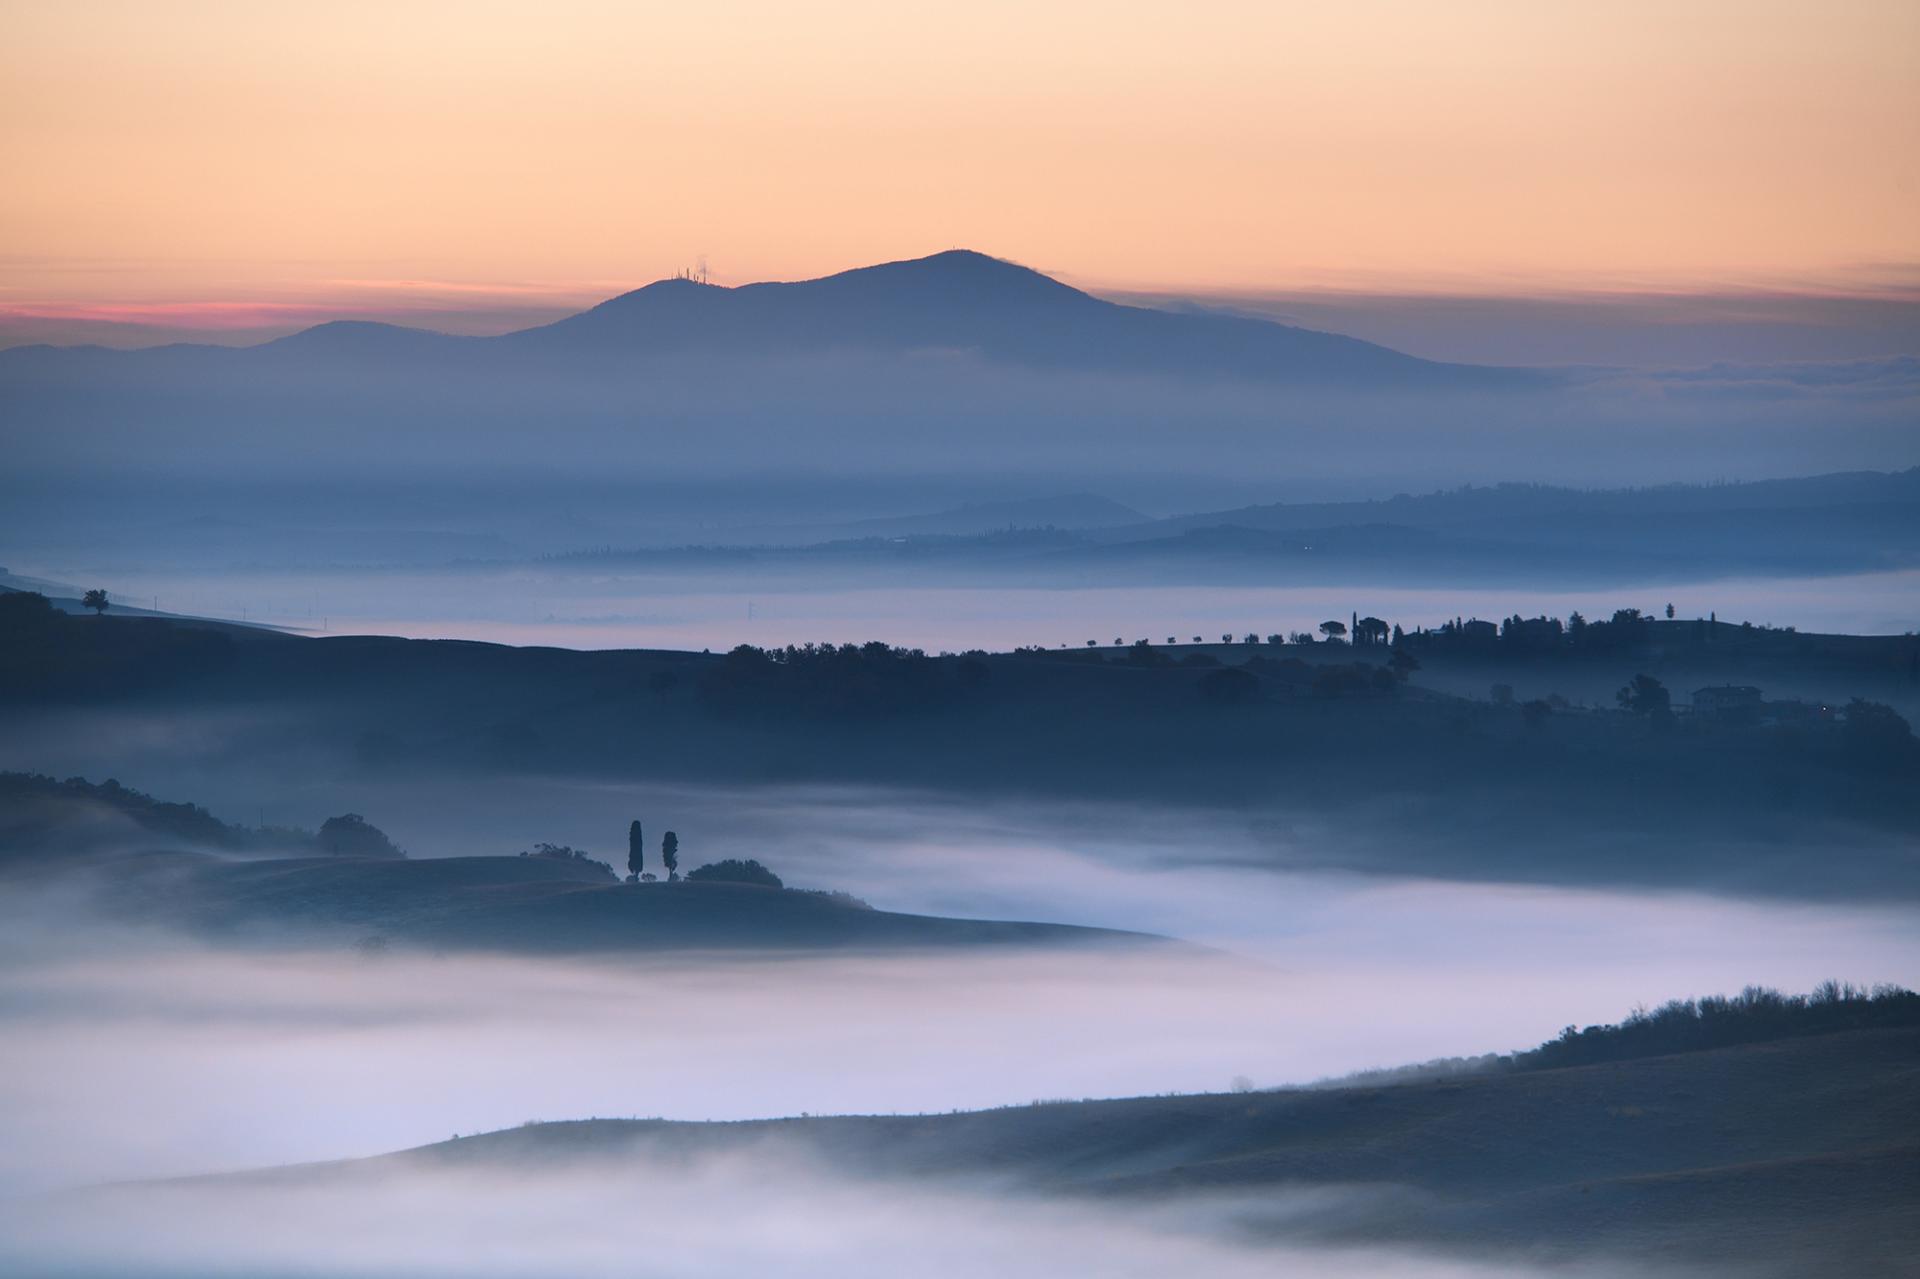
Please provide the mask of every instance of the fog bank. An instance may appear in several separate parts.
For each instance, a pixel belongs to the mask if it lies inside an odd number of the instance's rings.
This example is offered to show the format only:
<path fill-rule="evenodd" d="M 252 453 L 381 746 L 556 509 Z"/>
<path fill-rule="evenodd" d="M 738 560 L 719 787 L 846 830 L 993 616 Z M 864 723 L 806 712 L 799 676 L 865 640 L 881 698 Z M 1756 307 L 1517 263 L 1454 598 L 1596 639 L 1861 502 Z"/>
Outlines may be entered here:
<path fill-rule="evenodd" d="M 625 1163 L 484 1173 L 394 1166 L 357 1180 L 322 1177 L 119 1189 L 66 1200 L 0 1204 L 0 1263 L 23 1272 L 67 1279 L 134 1272 L 155 1279 L 232 1275 L 258 1279 L 395 1275 L 514 1279 L 527 1275 L 726 1277 L 768 1274 L 856 1279 L 911 1274 L 939 1279 L 1046 1279 L 1069 1273 L 1145 1279 L 1173 1274 L 1245 1279 L 1281 1274 L 1346 1279 L 1594 1279 L 1629 1273 L 1606 1265 L 1560 1267 L 1446 1259 L 1387 1249 L 1338 1249 L 1252 1242 L 1247 1226 L 1275 1229 L 1300 1213 L 1339 1211 L 1341 1199 L 1366 1199 L 1365 1190 L 1315 1191 L 1127 1210 L 1046 1200 L 995 1188 L 883 1185 L 813 1169 L 774 1145 L 747 1157 L 702 1159 L 666 1166 Z"/>

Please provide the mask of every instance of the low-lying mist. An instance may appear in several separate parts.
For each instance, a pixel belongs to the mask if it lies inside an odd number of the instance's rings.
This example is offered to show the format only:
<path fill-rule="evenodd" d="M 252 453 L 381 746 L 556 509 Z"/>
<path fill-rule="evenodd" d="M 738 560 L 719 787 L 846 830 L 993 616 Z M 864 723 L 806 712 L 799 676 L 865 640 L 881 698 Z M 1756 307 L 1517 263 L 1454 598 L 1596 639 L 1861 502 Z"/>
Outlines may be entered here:
<path fill-rule="evenodd" d="M 351 944 L 221 947 L 88 917 L 78 898 L 11 892 L 0 966 L 0 1189 L 19 1190 L 368 1154 L 539 1119 L 615 1116 L 724 1119 L 802 1114 L 943 1111 L 1065 1098 L 1224 1090 L 1241 1076 L 1261 1085 L 1304 1082 L 1367 1068 L 1532 1046 L 1569 1024 L 1616 1020 L 1635 1005 L 1759 983 L 1804 990 L 1823 978 L 1911 982 L 1920 968 L 1920 936 L 1900 909 L 1767 905 L 1695 896 L 1606 893 L 1281 872 L 1236 862 L 1223 825 L 1213 861 L 1169 861 L 1170 819 L 1080 838 L 995 817 L 907 834 L 934 810 L 871 811 L 837 827 L 792 807 L 786 819 L 811 831 L 775 855 L 758 835 L 765 810 L 705 835 L 701 856 L 760 854 L 796 884 L 850 888 L 885 908 L 1152 928 L 1231 949 L 1092 952 L 969 950 L 899 954 L 663 954 L 557 959 L 404 950 L 364 957 Z"/>
<path fill-rule="evenodd" d="M 356 1178 L 316 1176 L 119 1188 L 61 1199 L 0 1204 L 0 1265 L 52 1278 L 136 1273 L 156 1279 L 233 1275 L 259 1279 L 323 1276 L 452 1276 L 486 1279 L 531 1275 L 727 1277 L 746 1275 L 1004 1277 L 1201 1275 L 1229 1279 L 1280 1274 L 1348 1279 L 1596 1279 L 1630 1272 L 1597 1264 L 1565 1267 L 1444 1258 L 1382 1248 L 1335 1248 L 1274 1241 L 1296 1215 L 1340 1212 L 1343 1201 L 1365 1202 L 1381 1192 L 1342 1188 L 1125 1208 L 1038 1198 L 1012 1187 L 885 1184 L 826 1172 L 772 1142 L 750 1153 L 653 1165 L 611 1161 L 488 1172 L 391 1164 Z"/>

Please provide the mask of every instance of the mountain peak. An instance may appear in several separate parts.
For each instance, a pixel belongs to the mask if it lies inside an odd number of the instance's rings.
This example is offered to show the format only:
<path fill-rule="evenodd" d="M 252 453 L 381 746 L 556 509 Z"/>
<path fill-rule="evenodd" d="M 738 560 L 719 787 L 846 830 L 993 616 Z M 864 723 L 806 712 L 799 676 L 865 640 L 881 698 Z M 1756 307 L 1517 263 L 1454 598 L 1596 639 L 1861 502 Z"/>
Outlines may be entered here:
<path fill-rule="evenodd" d="M 912 290 L 943 298 L 1048 300 L 1087 299 L 1087 295 L 1031 268 L 970 249 L 950 249 L 935 254 L 852 269 L 790 287 L 840 291 L 882 292 Z"/>
<path fill-rule="evenodd" d="M 1032 367 L 1303 384 L 1369 386 L 1517 384 L 1509 373 L 1432 364 L 1356 339 L 1288 327 L 1263 319 L 1207 314 L 1185 315 L 1106 302 L 1021 264 L 958 247 L 926 256 L 861 267 L 814 279 L 718 287 L 680 278 L 660 281 L 549 325 L 507 336 L 506 342 L 563 351 L 654 355 L 697 352 L 727 359 L 826 352 L 967 352 L 980 359 Z"/>

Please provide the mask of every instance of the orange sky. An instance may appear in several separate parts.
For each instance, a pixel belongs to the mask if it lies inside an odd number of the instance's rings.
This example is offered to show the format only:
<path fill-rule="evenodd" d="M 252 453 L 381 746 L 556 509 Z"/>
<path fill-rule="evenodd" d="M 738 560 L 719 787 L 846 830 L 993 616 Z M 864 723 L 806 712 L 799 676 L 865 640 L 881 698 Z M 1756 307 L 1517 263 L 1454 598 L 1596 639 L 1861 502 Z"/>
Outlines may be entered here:
<path fill-rule="evenodd" d="M 956 246 L 978 247 L 1096 287 L 1186 290 L 1336 288 L 1510 292 L 1749 285 L 1867 289 L 1911 279 L 1920 255 L 1920 5 L 1908 0 L 1551 3 L 1484 0 L 1194 4 L 1042 3 L 516 3 L 0 0 L 0 309 L 166 318 L 188 303 L 208 325 L 343 307 L 374 311 L 504 309 L 599 298 L 708 256 L 718 282 L 798 277 Z"/>

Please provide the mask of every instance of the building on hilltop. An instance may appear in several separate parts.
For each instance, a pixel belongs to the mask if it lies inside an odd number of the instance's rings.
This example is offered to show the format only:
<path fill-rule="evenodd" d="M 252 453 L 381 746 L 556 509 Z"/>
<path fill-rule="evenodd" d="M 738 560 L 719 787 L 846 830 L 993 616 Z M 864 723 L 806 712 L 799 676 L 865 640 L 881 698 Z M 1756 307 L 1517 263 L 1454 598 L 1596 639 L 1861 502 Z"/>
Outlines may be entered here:
<path fill-rule="evenodd" d="M 1495 623 L 1475 618 L 1467 620 L 1460 629 L 1461 636 L 1468 644 L 1490 646 L 1497 642 L 1499 635 L 1499 627 Z"/>
<path fill-rule="evenodd" d="M 1692 695 L 1692 712 L 1698 717 L 1732 721 L 1750 721 L 1758 718 L 1763 705 L 1762 692 L 1759 688 L 1750 686 L 1721 685 L 1696 689 Z"/>

